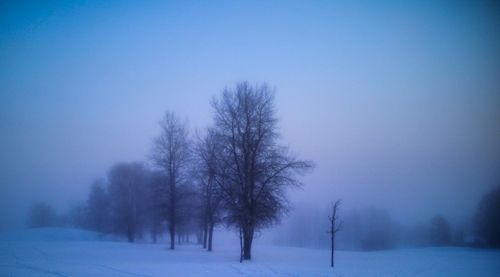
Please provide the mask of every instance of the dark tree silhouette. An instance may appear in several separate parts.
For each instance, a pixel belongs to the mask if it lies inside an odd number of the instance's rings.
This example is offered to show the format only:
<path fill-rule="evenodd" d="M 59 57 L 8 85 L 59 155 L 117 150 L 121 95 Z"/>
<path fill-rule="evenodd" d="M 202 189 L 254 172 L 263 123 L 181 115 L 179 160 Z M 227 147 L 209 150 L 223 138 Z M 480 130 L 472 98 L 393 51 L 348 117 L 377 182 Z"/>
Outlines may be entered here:
<path fill-rule="evenodd" d="M 476 232 L 478 236 L 485 240 L 487 245 L 491 247 L 500 248 L 500 186 L 495 188 L 485 195 L 480 202 L 478 206 L 476 214 L 475 221 Z"/>
<path fill-rule="evenodd" d="M 155 242 L 156 244 L 158 236 L 161 232 L 162 227 L 162 223 L 165 218 L 165 194 L 163 190 L 166 182 L 166 178 L 162 172 L 153 171 L 149 174 L 146 199 L 146 210 L 147 224 L 154 244 Z"/>
<path fill-rule="evenodd" d="M 366 215 L 362 218 L 364 227 L 361 234 L 360 244 L 361 250 L 370 251 L 389 249 L 396 247 L 396 238 L 395 227 L 392 219 L 388 212 L 385 210 L 375 208 L 371 208 Z"/>
<path fill-rule="evenodd" d="M 134 242 L 137 235 L 141 233 L 143 225 L 144 200 L 145 196 L 146 178 L 147 174 L 145 168 L 139 163 L 120 163 L 113 166 L 109 172 L 108 176 L 109 184 L 108 190 L 110 195 L 111 210 L 112 222 L 115 232 L 126 234 L 129 242 Z"/>
<path fill-rule="evenodd" d="M 296 173 L 300 173 L 311 167 L 311 163 L 297 159 L 289 154 L 288 149 L 280 144 L 274 105 L 274 92 L 266 85 L 250 86 L 247 82 L 236 84 L 235 89 L 226 89 L 219 98 L 212 102 L 215 123 L 214 130 L 221 147 L 217 152 L 217 159 L 219 164 L 216 181 L 228 210 L 228 223 L 234 226 L 239 230 L 242 250 L 242 259 L 251 260 L 251 249 L 255 231 L 278 221 L 282 212 L 286 210 L 287 202 L 285 188 L 302 185 L 295 177 Z"/>
<path fill-rule="evenodd" d="M 44 202 L 40 202 L 31 206 L 28 217 L 28 226 L 32 228 L 46 227 L 55 226 L 57 222 L 57 217 L 52 207 L 48 204 Z"/>
<path fill-rule="evenodd" d="M 107 193 L 105 185 L 104 180 L 100 179 L 95 181 L 92 185 L 91 188 L 87 203 L 88 215 L 89 223 L 92 230 L 103 233 L 109 231 L 109 219 L 109 197 Z"/>
<path fill-rule="evenodd" d="M 197 189 L 191 182 L 187 182 L 181 186 L 177 188 L 176 205 L 177 203 L 176 222 L 177 228 L 176 232 L 179 244 L 183 242 L 189 242 L 190 234 L 195 233 L 198 229 L 198 223 L 196 219 L 200 218 L 198 215 L 200 211 L 199 194 Z"/>
<path fill-rule="evenodd" d="M 437 246 L 443 246 L 451 244 L 451 229 L 449 223 L 443 216 L 439 215 L 432 218 L 430 222 L 429 235 L 429 244 Z"/>
<path fill-rule="evenodd" d="M 175 246 L 176 225 L 178 216 L 178 207 L 177 203 L 178 199 L 177 190 L 185 181 L 186 174 L 188 167 L 188 162 L 190 153 L 189 145 L 187 124 L 180 121 L 178 117 L 173 112 L 166 112 L 163 118 L 160 122 L 161 132 L 160 136 L 154 141 L 152 152 L 152 158 L 156 166 L 163 171 L 166 177 L 165 191 L 166 197 L 166 203 L 169 234 L 170 234 L 170 248 L 174 250 Z"/>
<path fill-rule="evenodd" d="M 198 140 L 195 147 L 195 151 L 197 159 L 197 164 L 196 171 L 198 176 L 198 180 L 200 193 L 202 214 L 201 215 L 203 230 L 203 247 L 208 249 L 208 251 L 212 251 L 213 233 L 215 225 L 220 222 L 222 196 L 216 183 L 216 174 L 218 170 L 217 153 L 220 146 L 217 141 L 216 133 L 212 129 L 208 129 L 206 135 Z"/>
<path fill-rule="evenodd" d="M 81 203 L 73 204 L 70 209 L 68 213 L 69 224 L 74 227 L 84 229 L 90 228 L 89 218 L 88 213 L 88 208 L 84 201 Z"/>
<path fill-rule="evenodd" d="M 339 220 L 339 218 L 338 213 L 341 202 L 343 202 L 339 198 L 333 205 L 332 209 L 332 213 L 329 217 L 329 219 L 331 227 L 329 231 L 331 235 L 331 267 L 334 267 L 334 259 L 335 239 L 335 234 L 339 231 L 341 230 L 342 225 L 342 221 Z"/>

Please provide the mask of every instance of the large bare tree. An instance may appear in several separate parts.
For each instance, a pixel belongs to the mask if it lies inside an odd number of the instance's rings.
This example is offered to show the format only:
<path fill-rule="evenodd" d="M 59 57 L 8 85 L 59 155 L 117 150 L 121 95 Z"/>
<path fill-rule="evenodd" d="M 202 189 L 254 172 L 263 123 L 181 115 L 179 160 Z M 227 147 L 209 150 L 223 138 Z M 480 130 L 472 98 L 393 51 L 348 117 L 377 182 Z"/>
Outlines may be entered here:
<path fill-rule="evenodd" d="M 175 239 L 178 208 L 178 188 L 185 180 L 188 164 L 190 154 L 187 123 L 180 120 L 173 112 L 166 112 L 160 123 L 161 133 L 156 139 L 153 145 L 152 156 L 153 162 L 166 174 L 165 195 L 165 205 L 167 209 L 168 226 L 170 237 L 170 248 L 175 249 Z"/>
<path fill-rule="evenodd" d="M 217 140 L 217 136 L 214 130 L 209 128 L 204 136 L 198 138 L 194 151 L 197 158 L 197 163 L 195 168 L 198 181 L 201 201 L 203 233 L 203 247 L 208 249 L 208 251 L 212 251 L 214 226 L 220 221 L 222 196 L 216 181 L 218 168 L 219 166 L 217 158 L 218 152 L 220 148 L 220 144 Z"/>
<path fill-rule="evenodd" d="M 259 229 L 276 223 L 287 207 L 286 188 L 302 185 L 295 176 L 311 167 L 311 162 L 300 160 L 291 155 L 288 149 L 280 143 L 274 104 L 274 91 L 265 84 L 252 86 L 244 82 L 236 85 L 235 89 L 225 89 L 220 97 L 212 102 L 214 113 L 214 128 L 220 148 L 217 152 L 217 159 L 219 164 L 216 181 L 220 189 L 227 207 L 229 223 L 237 227 L 240 233 L 241 259 L 251 260 L 251 249 L 255 231 Z"/>

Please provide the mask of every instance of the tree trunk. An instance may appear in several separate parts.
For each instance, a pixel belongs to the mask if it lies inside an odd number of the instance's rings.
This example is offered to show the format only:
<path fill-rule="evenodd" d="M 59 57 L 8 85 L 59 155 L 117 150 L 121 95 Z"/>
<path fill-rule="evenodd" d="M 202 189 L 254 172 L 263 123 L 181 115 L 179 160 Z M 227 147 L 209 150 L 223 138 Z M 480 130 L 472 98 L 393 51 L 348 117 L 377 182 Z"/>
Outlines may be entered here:
<path fill-rule="evenodd" d="M 208 224 L 206 223 L 204 224 L 203 237 L 203 248 L 207 248 L 207 244 L 208 230 Z"/>
<path fill-rule="evenodd" d="M 243 244 L 242 233 L 242 229 L 240 225 L 239 232 L 240 248 L 240 263 L 242 263 L 243 259 Z"/>
<path fill-rule="evenodd" d="M 171 227 L 169 228 L 170 230 L 169 229 L 170 239 L 170 249 L 175 249 L 175 233 L 174 231 L 175 229 Z"/>
<path fill-rule="evenodd" d="M 171 236 L 170 245 L 170 249 L 175 249 L 175 243 L 176 223 L 176 190 L 175 179 L 176 179 L 174 175 L 175 173 L 173 169 L 173 165 L 171 163 L 169 166 L 169 176 L 170 198 L 169 216 L 170 238 Z"/>
<path fill-rule="evenodd" d="M 207 248 L 207 244 L 208 230 L 208 225 L 207 212 L 206 209 L 204 213 L 203 226 L 203 248 Z"/>
<path fill-rule="evenodd" d="M 210 223 L 208 239 L 208 251 L 212 251 L 213 232 L 214 228 L 214 224 L 212 223 Z"/>
<path fill-rule="evenodd" d="M 250 260 L 251 258 L 251 250 L 253 239 L 254 231 L 253 233 L 253 228 L 249 227 L 247 227 L 245 231 L 244 229 L 243 236 L 243 259 L 246 260 Z"/>
<path fill-rule="evenodd" d="M 202 245 L 203 243 L 203 231 L 201 230 L 197 230 L 196 234 L 197 244 Z"/>
<path fill-rule="evenodd" d="M 132 226 L 128 226 L 127 229 L 127 234 L 128 242 L 133 243 L 134 241 L 134 233 L 132 228 L 130 227 Z"/>
<path fill-rule="evenodd" d="M 331 242 L 331 267 L 334 267 L 334 233 L 332 233 Z"/>

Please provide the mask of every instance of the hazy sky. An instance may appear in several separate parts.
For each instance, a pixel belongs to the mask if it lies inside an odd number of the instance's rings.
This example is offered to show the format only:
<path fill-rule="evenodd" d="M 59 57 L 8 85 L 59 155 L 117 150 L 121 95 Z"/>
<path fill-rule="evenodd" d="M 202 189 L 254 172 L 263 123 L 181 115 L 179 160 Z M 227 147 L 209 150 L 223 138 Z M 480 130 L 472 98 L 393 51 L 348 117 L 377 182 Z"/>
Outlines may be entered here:
<path fill-rule="evenodd" d="M 284 141 L 301 157 L 315 161 L 317 168 L 305 178 L 305 189 L 291 193 L 294 202 L 326 205 L 341 196 L 346 206 L 376 205 L 387 208 L 399 220 L 424 220 L 438 212 L 454 219 L 471 215 L 480 196 L 500 181 L 500 9 L 490 1 L 371 1 L 283 1 L 230 1 L 224 2 L 192 1 L 93 1 L 44 1 L 0 3 L 0 228 L 24 222 L 18 218 L 34 200 L 49 201 L 61 211 L 76 201 L 83 200 L 93 179 L 104 175 L 113 162 L 147 160 L 152 139 L 158 134 L 158 121 L 165 110 L 172 110 L 189 119 L 191 129 L 207 126 L 211 121 L 210 98 L 237 81 L 268 82 L 277 89 L 276 102 Z"/>

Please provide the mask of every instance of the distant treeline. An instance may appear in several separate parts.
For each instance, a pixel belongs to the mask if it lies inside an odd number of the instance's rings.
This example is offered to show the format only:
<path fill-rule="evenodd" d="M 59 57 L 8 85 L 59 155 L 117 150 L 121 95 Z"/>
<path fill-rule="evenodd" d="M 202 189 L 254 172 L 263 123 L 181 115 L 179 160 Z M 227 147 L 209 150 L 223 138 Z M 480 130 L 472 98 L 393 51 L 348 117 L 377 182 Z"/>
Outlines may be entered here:
<path fill-rule="evenodd" d="M 455 246 L 482 247 L 491 247 L 500 248 L 500 187 L 497 187 L 483 196 L 477 207 L 473 218 L 468 219 L 461 223 L 451 224 L 443 215 L 436 215 L 421 223 L 410 225 L 401 224 L 394 220 L 386 210 L 374 207 L 341 211 L 341 218 L 343 222 L 342 229 L 337 235 L 337 245 L 339 249 L 369 251 L 390 249 L 404 247 Z M 273 241 L 278 244 L 305 247 L 330 248 L 330 235 L 326 232 L 329 228 L 328 215 L 329 209 L 322 210 L 317 207 L 298 207 L 293 216 L 284 224 L 277 228 Z"/>

